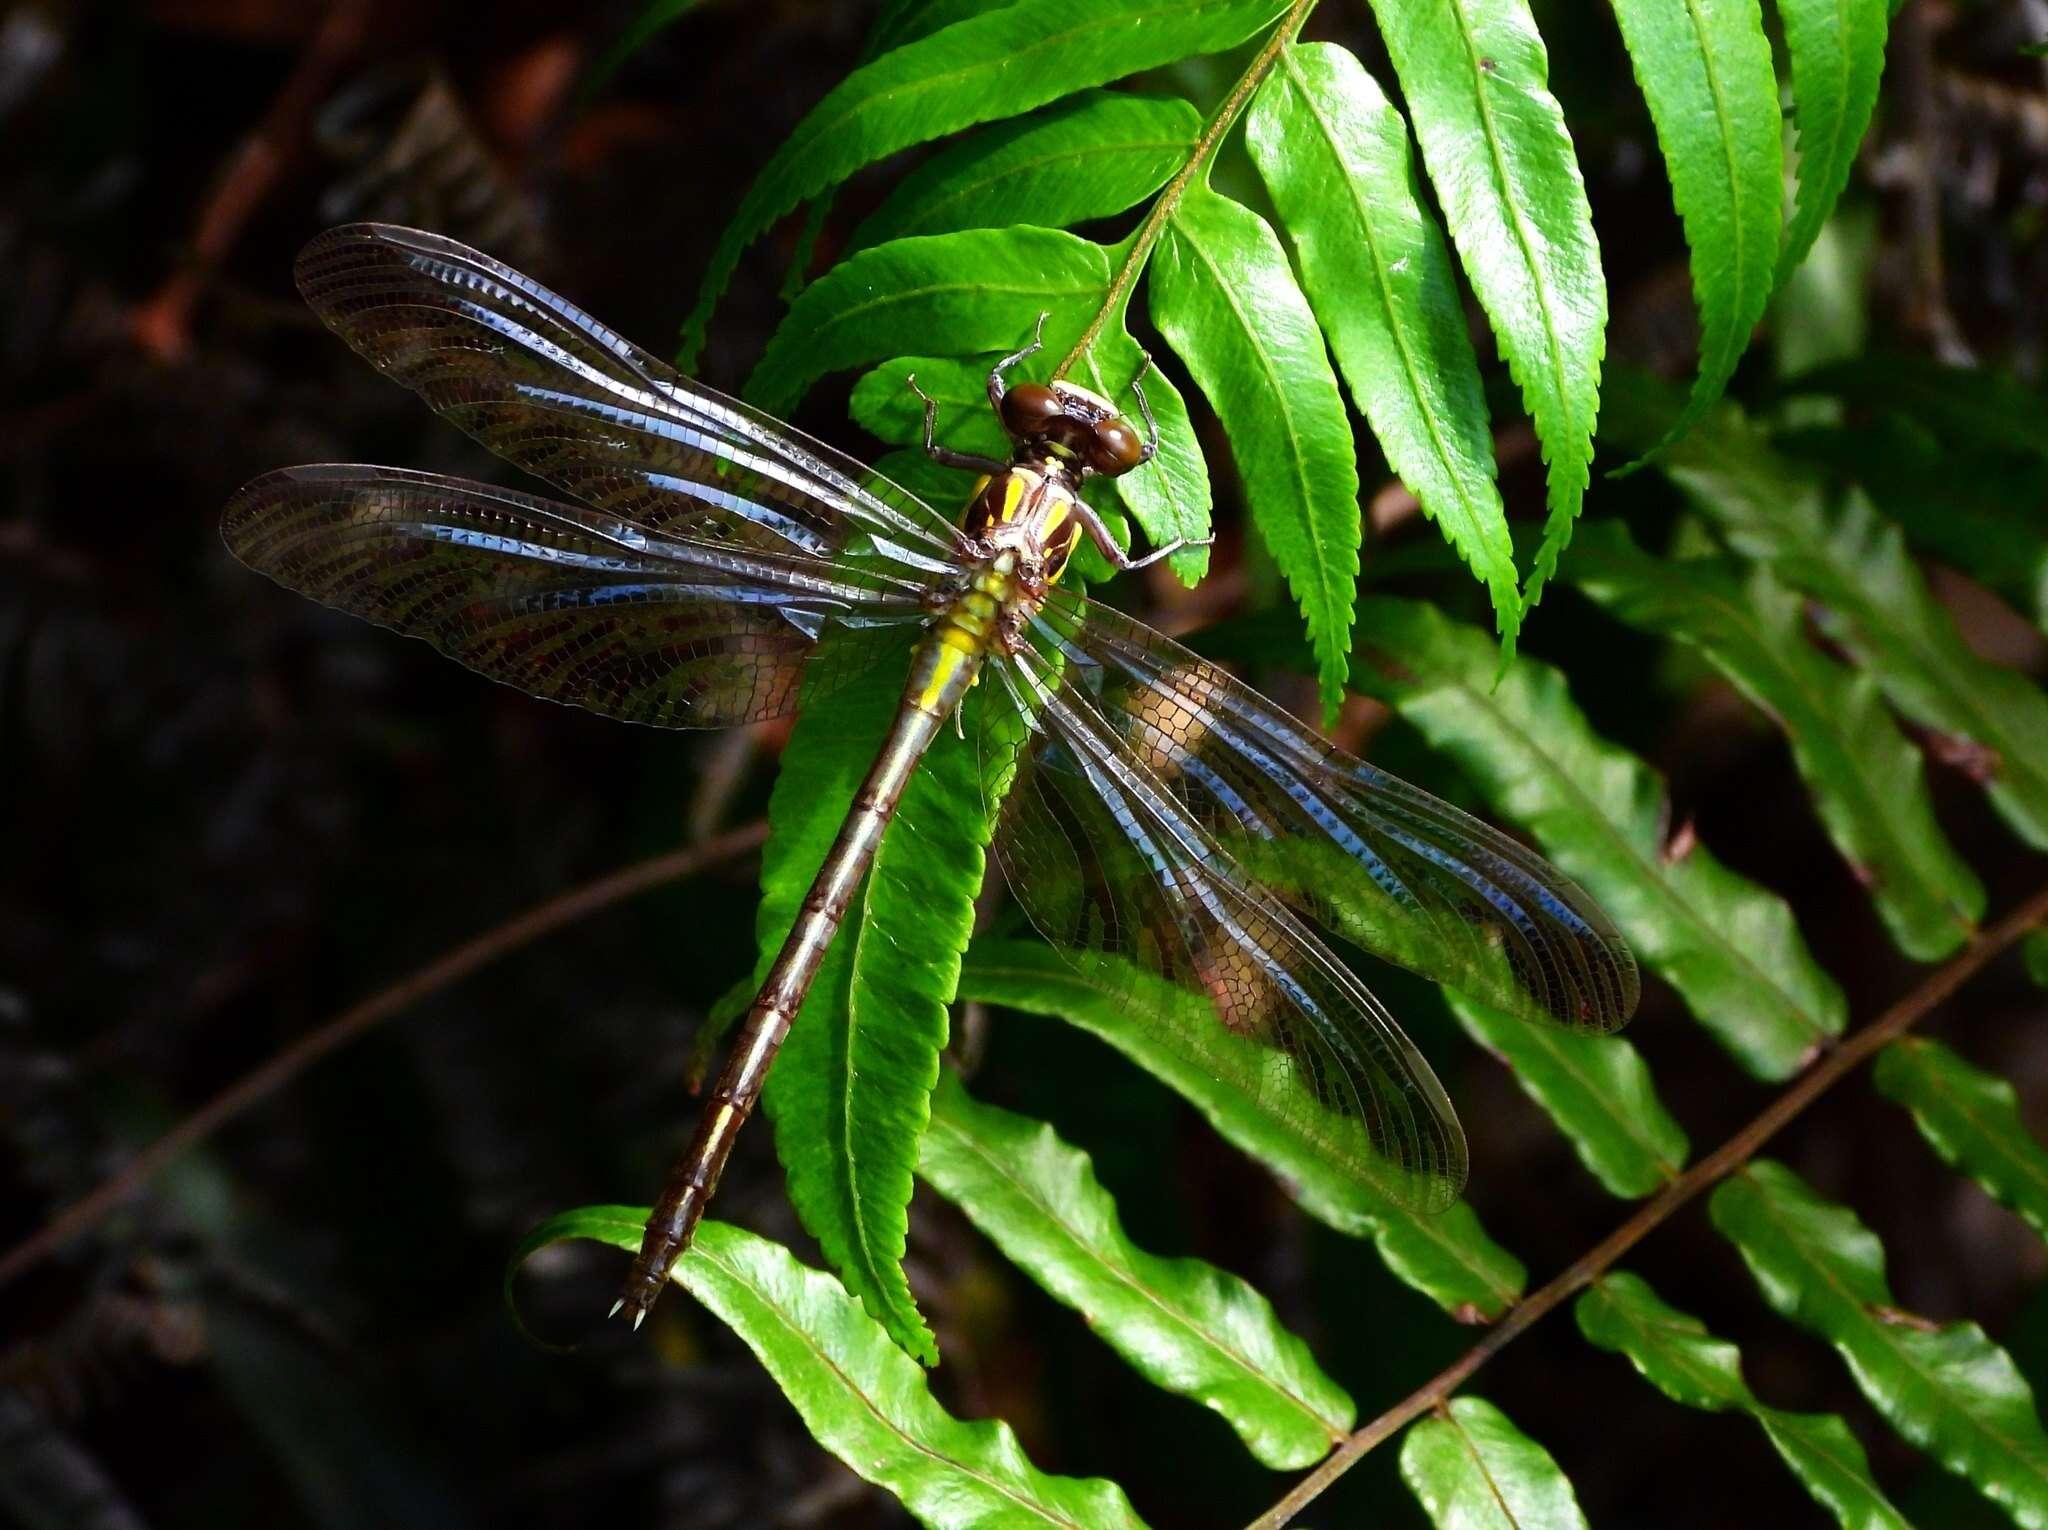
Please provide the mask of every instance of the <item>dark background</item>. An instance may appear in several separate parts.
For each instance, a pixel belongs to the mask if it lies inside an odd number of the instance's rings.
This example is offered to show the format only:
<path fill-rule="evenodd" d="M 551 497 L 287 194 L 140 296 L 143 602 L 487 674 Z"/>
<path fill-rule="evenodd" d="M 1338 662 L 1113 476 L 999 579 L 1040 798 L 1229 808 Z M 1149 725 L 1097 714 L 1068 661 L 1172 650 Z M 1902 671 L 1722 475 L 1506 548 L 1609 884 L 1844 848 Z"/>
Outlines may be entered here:
<path fill-rule="evenodd" d="M 869 9 L 792 0 L 710 6 L 665 33 L 581 104 L 577 83 L 631 17 L 631 5 L 167 0 L 0 9 L 0 1250 L 15 1243 L 207 1097 L 326 1018 L 485 927 L 614 867 L 760 816 L 782 734 L 658 735 L 533 702 L 274 588 L 229 560 L 215 532 L 220 505 L 244 478 L 293 461 L 378 460 L 489 477 L 499 470 L 322 331 L 290 289 L 292 253 L 326 222 L 376 212 L 490 243 L 658 352 L 668 349 L 720 227 L 783 134 L 858 60 Z M 754 865 L 742 857 L 580 924 L 434 997 L 279 1091 L 0 1295 L 0 1521 L 37 1525 L 890 1525 L 905 1516 L 816 1448 L 744 1348 L 707 1314 L 672 1296 L 640 1338 L 600 1322 L 622 1262 L 597 1250 L 554 1250 L 522 1283 L 534 1326 L 583 1348 L 563 1357 L 522 1341 L 498 1298 L 500 1268 L 522 1232 L 558 1209 L 647 1197 L 692 1118 L 681 1072 L 704 1007 L 750 966 Z M 2048 102 L 2003 10 L 1914 3 L 1896 37 L 1880 126 L 1850 199 L 1877 219 L 1871 324 L 1887 345 L 2035 368 Z M 995 1016 L 976 1088 L 1086 1145 L 1147 1247 L 1203 1255 L 1256 1281 L 1371 1416 L 1426 1379 L 1472 1340 L 1351 1244 L 1307 1222 L 1178 1103 L 1087 1040 L 1041 1019 Z M 1008 1418 L 1043 1468 L 1115 1476 L 1157 1526 L 1241 1524 L 1282 1490 L 1206 1412 L 1148 1389 L 940 1203 L 913 1208 L 911 1272 L 946 1357 L 932 1384 L 955 1413 Z M 1670 775 L 1675 808 L 1726 861 L 1793 898 L 1806 934 L 1867 1019 L 1915 982 L 1817 827 L 1779 738 L 1730 694 L 1559 589 L 1528 630 L 1528 650 L 1566 666 L 1598 724 Z M 1678 1410 L 1556 1316 L 1495 1362 L 1477 1386 L 1557 1455 L 1596 1526 L 1820 1525 L 1751 1423 Z M 1772 1148 L 1884 1235 L 1897 1299 L 1935 1318 L 1974 1316 L 2048 1378 L 2041 1244 L 1933 1158 L 1860 1078 L 1837 1090 Z M 1539 6 L 1614 285 L 1614 353 L 1682 376 L 1690 340 L 1682 245 L 1645 116 L 1605 8 Z M 1452 1034 L 1430 992 L 1394 979 L 1382 991 L 1438 1060 L 1474 1141 L 1474 1204 L 1542 1281 L 1623 1218 L 1499 1067 Z M 1743 1350 L 1751 1384 L 1772 1405 L 1843 1411 L 1918 1524 L 1999 1523 L 1879 1426 L 1831 1353 L 1766 1315 L 1735 1255 L 1693 1206 L 1628 1262 Z M 1766 1102 L 1653 983 L 1632 1035 L 1701 1152 Z M 2008 960 L 1929 1027 L 2017 1081 L 2035 1120 L 2048 1097 L 2041 999 Z M 1119 597 L 1158 618 L 1270 609 L 1212 422 L 1204 422 L 1223 524 L 1217 575 L 1194 597 L 1162 581 Z M 735 388 L 774 326 L 793 223 L 753 250 L 715 323 L 705 378 Z M 2004 907 L 2042 878 L 1956 774 L 1936 771 L 1943 820 Z M 746 1135 L 718 1212 L 815 1257 L 785 1204 L 766 1126 Z M 1310 1514 L 1317 1524 L 1421 1524 L 1386 1448 Z M 2038 670 L 2038 637 L 1971 586 L 1943 580 L 1973 642 Z M 1464 788 L 1398 727 L 1355 707 L 1345 736 L 1449 796 Z M 1500 443 L 1510 510 L 1540 516 L 1540 471 L 1524 426 L 1507 424 Z M 1668 517 L 1668 490 L 1649 476 L 1595 486 L 1588 512 Z M 819 267 L 887 186 L 889 166 L 854 183 L 824 227 Z M 1331 4 L 1310 25 L 1385 70 L 1362 6 Z M 840 384 L 811 400 L 804 423 L 858 450 Z M 1477 617 L 1471 586 L 1453 575 L 1397 585 Z M 1165 80 L 1209 100 L 1229 65 L 1210 60 Z M 404 119 L 437 78 L 446 114 L 424 129 Z M 488 163 L 500 179 L 475 205 L 448 195 Z M 1431 535 L 1409 516 L 1388 546 Z"/>

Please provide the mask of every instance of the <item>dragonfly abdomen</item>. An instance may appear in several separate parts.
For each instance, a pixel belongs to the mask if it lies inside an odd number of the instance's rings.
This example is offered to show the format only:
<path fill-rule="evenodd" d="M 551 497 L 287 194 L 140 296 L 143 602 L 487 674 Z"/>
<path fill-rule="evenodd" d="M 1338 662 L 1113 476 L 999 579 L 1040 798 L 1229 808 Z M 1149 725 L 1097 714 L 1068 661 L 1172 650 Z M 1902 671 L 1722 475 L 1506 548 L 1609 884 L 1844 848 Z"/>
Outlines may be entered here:
<path fill-rule="evenodd" d="M 979 670 L 1000 604 L 978 579 L 918 647 L 895 721 L 799 909 L 793 925 L 750 1008 L 688 1150 L 677 1163 L 651 1216 L 619 1304 L 632 1312 L 636 1326 L 655 1299 L 677 1259 L 687 1249 L 741 1129 L 759 1097 L 768 1072 L 863 879 L 912 774 L 944 722 L 961 703 Z"/>

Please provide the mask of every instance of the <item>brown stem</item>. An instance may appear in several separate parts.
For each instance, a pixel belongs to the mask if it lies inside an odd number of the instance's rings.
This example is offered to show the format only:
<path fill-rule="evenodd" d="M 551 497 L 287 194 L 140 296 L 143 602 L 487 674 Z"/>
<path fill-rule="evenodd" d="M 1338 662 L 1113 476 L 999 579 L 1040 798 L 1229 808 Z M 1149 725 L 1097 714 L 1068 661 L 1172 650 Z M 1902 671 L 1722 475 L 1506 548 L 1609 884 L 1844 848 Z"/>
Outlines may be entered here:
<path fill-rule="evenodd" d="M 1287 44 L 1295 37 L 1316 0 L 1294 0 L 1260 51 L 1210 119 L 1185 163 L 1153 202 L 1090 325 L 1053 373 L 1054 378 L 1064 378 L 1097 340 L 1112 315 L 1120 311 L 1166 225 L 1195 176 L 1203 169 Z"/>
<path fill-rule="evenodd" d="M 372 25 L 373 0 L 334 0 L 302 55 L 256 128 L 242 141 L 203 208 L 192 236 L 189 261 L 133 312 L 128 323 L 131 337 L 158 360 L 179 360 L 189 347 L 189 313 L 205 281 L 227 254 L 254 213 L 272 191 L 319 102 L 348 63 L 359 54 Z"/>
<path fill-rule="evenodd" d="M 1704 1190 L 1747 1162 L 1768 1140 L 1836 1082 L 1885 1045 L 1898 1038 L 2004 950 L 2048 918 L 2048 887 L 2043 887 L 1877 1019 L 1822 1056 L 1759 1115 L 1658 1193 L 1604 1240 L 1515 1307 L 1472 1348 L 1427 1384 L 1358 1430 L 1249 1528 L 1253 1530 L 1279 1530 L 1367 1453 L 1416 1418 L 1438 1406 L 1496 1354 L 1558 1306 L 1603 1274 L 1636 1244 Z"/>
<path fill-rule="evenodd" d="M 419 1001 L 537 939 L 624 900 L 760 846 L 767 833 L 766 823 L 756 821 L 701 843 L 628 866 L 539 905 L 449 951 L 426 966 L 322 1024 L 240 1078 L 147 1147 L 98 1186 L 0 1258 L 0 1285 L 4 1285 L 92 1226 L 179 1155 L 349 1041 Z"/>

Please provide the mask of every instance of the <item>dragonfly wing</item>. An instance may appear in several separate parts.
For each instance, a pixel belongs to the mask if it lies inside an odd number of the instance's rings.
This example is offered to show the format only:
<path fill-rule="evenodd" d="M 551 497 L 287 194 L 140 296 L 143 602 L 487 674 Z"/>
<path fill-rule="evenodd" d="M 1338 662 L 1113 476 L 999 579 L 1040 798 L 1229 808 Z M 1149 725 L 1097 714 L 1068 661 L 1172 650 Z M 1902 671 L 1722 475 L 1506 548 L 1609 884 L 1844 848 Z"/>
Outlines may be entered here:
<path fill-rule="evenodd" d="M 1059 591 L 1047 606 L 1038 640 L 1060 651 L 1070 687 L 1084 688 L 1103 722 L 1237 862 L 1296 910 L 1363 948 L 1511 1014 L 1595 1032 L 1617 1029 L 1632 1015 L 1640 991 L 1636 963 L 1625 942 L 1591 898 L 1540 855 L 1447 803 L 1333 747 L 1263 696 L 1170 639 L 1111 608 Z"/>
<path fill-rule="evenodd" d="M 824 557 L 870 547 L 923 583 L 946 569 L 958 535 L 942 515 L 873 471 L 752 408 L 691 381 L 554 293 L 503 263 L 443 236 L 397 226 L 365 223 L 338 227 L 316 237 L 297 258 L 297 284 L 317 314 L 356 350 L 498 455 L 594 506 L 653 530 Z"/>
<path fill-rule="evenodd" d="M 1426 1062 L 1381 1004 L 1292 912 L 1247 874 L 1123 739 L 1070 667 L 1029 650 L 996 666 L 1018 709 L 990 735 L 1013 766 L 993 844 L 1012 892 L 1041 933 L 1142 1021 L 1155 1015 L 1138 990 L 1141 974 L 1157 974 L 1208 999 L 1222 1028 L 1269 1059 L 1258 1094 L 1260 1107 L 1314 1138 L 1331 1158 L 1404 1205 L 1435 1212 L 1455 1201 L 1467 1173 L 1464 1139 L 1449 1102 Z M 1212 1071 L 1217 1037 L 1160 1035 Z M 1022 714 L 1036 735 L 1026 749 L 1014 750 Z"/>
<path fill-rule="evenodd" d="M 285 469 L 257 479 L 238 492 L 225 513 L 222 534 L 236 557 L 279 582 L 330 605 L 425 641 L 474 670 L 534 695 L 634 722 L 669 727 L 723 726 L 787 714 L 808 666 L 853 672 L 884 650 L 903 651 L 901 627 L 923 619 L 917 599 L 879 594 L 861 574 L 810 559 L 719 543 L 657 536 L 613 516 L 485 485 L 402 469 L 338 464 Z M 819 649 L 822 629 L 833 623 L 848 627 Z"/>

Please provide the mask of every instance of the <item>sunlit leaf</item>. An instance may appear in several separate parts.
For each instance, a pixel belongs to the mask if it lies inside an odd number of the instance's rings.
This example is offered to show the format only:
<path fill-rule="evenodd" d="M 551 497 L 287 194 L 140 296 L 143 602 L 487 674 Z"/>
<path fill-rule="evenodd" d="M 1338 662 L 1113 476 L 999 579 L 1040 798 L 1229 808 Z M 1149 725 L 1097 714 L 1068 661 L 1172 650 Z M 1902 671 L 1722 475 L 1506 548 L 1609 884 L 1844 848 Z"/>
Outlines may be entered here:
<path fill-rule="evenodd" d="M 1688 245 L 1694 297 L 1701 323 L 1699 373 L 1686 408 L 1670 428 L 1669 437 L 1684 433 L 1720 396 L 1771 296 L 1779 254 L 1782 207 L 1782 136 L 1776 79 L 1758 0 L 1616 0 L 1614 11 L 1651 113 Z"/>
<path fill-rule="evenodd" d="M 745 248 L 785 213 L 861 168 L 900 150 L 990 120 L 1019 115 L 1058 98 L 1188 57 L 1234 47 L 1277 18 L 1284 0 L 1020 0 L 1011 6 L 968 17 L 884 54 L 845 77 L 797 126 L 755 180 L 712 255 L 695 309 L 684 326 L 680 362 L 687 371 L 701 347 L 709 318 Z"/>
<path fill-rule="evenodd" d="M 946 355 L 1000 357 L 1028 343 L 1044 313 L 1046 352 L 1057 356 L 1076 340 L 1110 285 L 1109 255 L 1102 247 L 1061 231 L 1024 227 L 998 230 L 974 230 L 897 241 L 857 253 L 811 284 L 792 305 L 746 385 L 746 396 L 771 413 L 787 415 L 816 380 L 833 371 L 942 349 Z"/>
<path fill-rule="evenodd" d="M 1846 185 L 1875 105 L 1883 66 L 1889 19 L 1886 0 L 1775 0 L 1789 61 L 1797 140 L 1797 195 L 1780 265 L 1780 280 L 1805 259 Z"/>
<path fill-rule="evenodd" d="M 1781 1164 L 1761 1159 L 1717 1188 L 1710 1203 L 1714 1225 L 1736 1245 L 1772 1308 L 1836 1346 L 1868 1400 L 1907 1440 L 1974 1484 L 2030 1530 L 2048 1524 L 2048 1449 L 2030 1388 L 2010 1357 L 1974 1323 L 1935 1324 L 1897 1308 L 1884 1278 L 1884 1254 L 1879 1241 L 1849 1209 L 1826 1201 Z"/>
<path fill-rule="evenodd" d="M 1213 406 L 1228 436 L 1254 521 L 1301 610 L 1315 654 L 1326 709 L 1341 703 L 1361 544 L 1359 484 L 1351 430 L 1317 323 L 1274 233 L 1258 215 L 1202 186 L 1193 186 L 1179 203 L 1153 257 L 1149 290 L 1152 318 Z"/>
<path fill-rule="evenodd" d="M 782 1246 L 715 1220 L 706 1220 L 671 1277 L 729 1326 L 756 1356 L 798 1412 L 811 1435 L 863 1479 L 893 1493 L 923 1525 L 968 1530 L 1042 1526 L 1068 1530 L 1142 1526 L 1121 1489 L 1107 1480 L 1049 1476 L 1032 1466 L 1007 1423 L 956 1420 L 930 1396 L 924 1373 L 829 1275 L 801 1264 Z M 638 1248 L 642 1209 L 592 1206 L 559 1215 L 529 1234 L 512 1261 L 515 1266 L 539 1248 L 570 1238 L 590 1238 L 625 1250 Z"/>
<path fill-rule="evenodd" d="M 2039 1233 L 2048 1238 L 2048 1152 L 2022 1122 L 2016 1090 L 2008 1081 L 1975 1067 L 1939 1042 L 1907 1036 L 1885 1048 L 1878 1056 L 1873 1079 L 1880 1093 L 1911 1110 L 1921 1132 L 1946 1162 L 1970 1176 L 1990 1195 L 2022 1216 Z"/>
<path fill-rule="evenodd" d="M 1336 1167 L 1330 1144 L 1304 1134 L 1260 1105 L 1261 1048 L 1226 1033 L 1203 998 L 1161 980 L 1120 974 L 1113 998 L 1052 949 L 1037 942 L 983 939 L 973 943 L 961 972 L 960 997 L 1061 1018 L 1100 1037 L 1196 1106 L 1224 1138 L 1273 1172 L 1291 1197 L 1308 1213 L 1345 1234 L 1371 1237 L 1394 1275 L 1460 1317 L 1487 1318 L 1499 1315 L 1521 1292 L 1527 1273 L 1515 1257 L 1491 1241 L 1463 1202 L 1437 1217 L 1415 1214 Z M 1121 995 L 1127 987 L 1146 994 L 1155 1025 L 1144 1024 Z M 1154 1026 L 1175 1026 L 1190 1045 L 1176 1050 L 1159 1044 Z M 1209 1047 L 1206 1066 L 1191 1061 L 1191 1047 Z"/>
<path fill-rule="evenodd" d="M 771 1073 L 765 1095 L 793 1203 L 848 1286 L 909 1353 L 935 1364 L 937 1351 L 902 1274 L 912 1176 L 947 1030 L 947 1013 L 982 877 L 987 831 L 973 748 L 943 733 L 915 774 Z M 764 980 L 896 712 L 894 687 L 862 685 L 807 701 L 783 759 L 770 806 L 771 835 L 763 854 L 757 981 Z"/>
<path fill-rule="evenodd" d="M 1317 1367 L 1305 1344 L 1281 1325 L 1267 1300 L 1242 1280 L 1200 1260 L 1163 1258 L 1136 1247 L 1124 1233 L 1114 1201 L 1100 1185 L 1087 1155 L 1061 1141 L 1051 1127 L 977 1101 L 949 1073 L 934 1094 L 932 1121 L 923 1143 L 919 1175 L 962 1208 L 1003 1253 L 1058 1300 L 1084 1315 L 1091 1329 L 1155 1386 L 1195 1399 L 1219 1413 L 1263 1464 L 1278 1469 L 1307 1467 L 1347 1433 L 1356 1415 L 1350 1397 Z"/>
<path fill-rule="evenodd" d="M 1662 1188 L 1684 1166 L 1690 1147 L 1683 1130 L 1664 1107 L 1640 1053 L 1623 1037 L 1582 1034 L 1516 1019 L 1447 990 L 1446 999 L 1468 1033 L 1512 1068 L 1519 1084 L 1535 1099 L 1563 1132 L 1586 1167 L 1612 1195 L 1638 1198 Z"/>
<path fill-rule="evenodd" d="M 1568 1481 L 1548 1453 L 1491 1404 L 1474 1396 L 1463 1396 L 1409 1428 L 1400 1455 L 1402 1475 L 1439 1530 L 1586 1530 L 1586 1523 Z"/>
<path fill-rule="evenodd" d="M 1832 839 L 1870 894 L 1900 949 L 1918 961 L 1938 960 L 1963 945 L 1985 910 L 1984 886 L 1944 837 L 1935 819 L 1919 751 L 1902 735 L 1885 707 L 1874 679 L 1825 657 L 1805 636 L 1805 601 L 1762 569 L 1727 559 L 1667 559 L 1642 553 L 1617 522 L 1587 528 L 1570 569 L 1572 581 L 1616 616 L 1638 629 L 1694 646 L 1751 702 L 1784 728 L 1798 770 Z"/>
<path fill-rule="evenodd" d="M 871 59 L 942 30 L 956 22 L 1009 6 L 1015 0 L 882 0 L 869 33 L 865 53 Z"/>
<path fill-rule="evenodd" d="M 1535 424 L 1548 470 L 1549 520 L 1524 595 L 1533 606 L 1569 540 L 1589 476 L 1607 313 L 1606 287 L 1581 174 L 1561 109 L 1548 87 L 1548 56 L 1525 0 L 1382 0 L 1372 8 L 1393 62 L 1431 180 L 1459 256 Z"/>
<path fill-rule="evenodd" d="M 1579 1329 L 1594 1345 L 1626 1356 L 1642 1376 L 1680 1405 L 1709 1412 L 1739 1411 L 1754 1418 L 1804 1487 L 1847 1530 L 1911 1530 L 1874 1481 L 1863 1448 L 1839 1415 L 1789 1413 L 1762 1405 L 1742 1377 L 1740 1353 L 1734 1345 L 1714 1337 L 1700 1320 L 1663 1302 L 1646 1282 L 1625 1270 L 1602 1275 L 1574 1304 Z"/>
<path fill-rule="evenodd" d="M 1448 251 L 1415 183 L 1406 124 L 1356 57 L 1332 44 L 1288 47 L 1252 104 L 1246 120 L 1246 141 L 1298 254 L 1306 293 L 1358 407 L 1370 421 L 1390 465 L 1489 591 L 1507 654 L 1511 656 L 1522 609 L 1513 549 L 1499 492 L 1481 381 Z"/>
<path fill-rule="evenodd" d="M 1056 104 L 1039 113 L 989 126 L 938 154 L 903 179 L 852 236 L 848 246 L 856 250 L 901 237 L 1022 224 L 1061 227 L 1126 211 L 1161 187 L 1190 154 L 1201 129 L 1201 116 L 1186 99 L 1094 90 Z"/>

